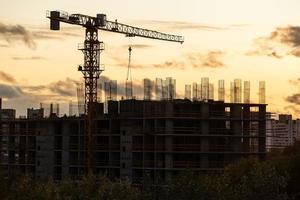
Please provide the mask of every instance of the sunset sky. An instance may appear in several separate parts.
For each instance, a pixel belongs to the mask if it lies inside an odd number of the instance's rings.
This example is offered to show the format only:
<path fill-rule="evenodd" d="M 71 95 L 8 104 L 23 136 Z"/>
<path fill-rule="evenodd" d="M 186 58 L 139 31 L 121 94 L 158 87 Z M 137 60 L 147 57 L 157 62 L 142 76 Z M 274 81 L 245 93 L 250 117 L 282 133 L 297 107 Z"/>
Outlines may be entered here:
<path fill-rule="evenodd" d="M 61 104 L 63 112 L 67 112 L 67 103 L 71 100 L 76 103 L 76 82 L 80 81 L 81 75 L 77 70 L 77 66 L 83 63 L 83 56 L 76 46 L 84 41 L 84 28 L 65 24 L 61 24 L 61 31 L 49 31 L 49 21 L 46 17 L 46 10 L 63 10 L 69 13 L 79 13 L 94 16 L 98 13 L 106 13 L 108 20 L 113 21 L 117 18 L 119 22 L 136 26 L 184 36 L 186 41 L 182 44 L 139 38 L 127 39 L 124 35 L 100 31 L 100 38 L 105 44 L 105 50 L 101 56 L 101 61 L 105 66 L 105 70 L 102 75 L 106 78 L 118 80 L 120 84 L 125 81 L 128 58 L 128 45 L 132 44 L 133 48 L 132 63 L 132 74 L 136 85 L 142 84 L 143 78 L 172 77 L 177 80 L 177 93 L 184 95 L 184 84 L 191 84 L 195 82 L 200 82 L 201 77 L 209 77 L 216 88 L 218 79 L 225 79 L 227 96 L 229 93 L 230 81 L 237 78 L 251 81 L 251 98 L 254 103 L 258 101 L 258 81 L 266 80 L 268 111 L 280 113 L 290 113 L 300 118 L 300 0 L 294 0 L 176 0 L 154 0 L 150 1 L 138 0 L 119 1 L 115 0 L 106 1 L 102 0 L 25 0 L 0 0 L 0 95 L 4 100 L 4 108 L 16 108 L 18 114 L 24 115 L 27 107 L 38 107 L 40 102 L 48 103 L 52 102 Z M 141 96 L 140 91 L 136 91 L 136 96 Z"/>

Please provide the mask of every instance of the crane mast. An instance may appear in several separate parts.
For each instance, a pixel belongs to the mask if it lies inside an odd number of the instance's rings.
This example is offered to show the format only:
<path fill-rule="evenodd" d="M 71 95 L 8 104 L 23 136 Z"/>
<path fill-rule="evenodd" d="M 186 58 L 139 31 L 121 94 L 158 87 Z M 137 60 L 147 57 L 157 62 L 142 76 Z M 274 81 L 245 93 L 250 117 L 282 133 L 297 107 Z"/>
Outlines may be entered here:
<path fill-rule="evenodd" d="M 96 128 L 94 121 L 96 117 L 96 111 L 95 107 L 97 104 L 97 82 L 103 69 L 100 64 L 100 54 L 104 49 L 104 44 L 99 39 L 98 30 L 120 33 L 130 37 L 135 37 L 135 36 L 172 42 L 183 43 L 185 39 L 181 36 L 173 35 L 136 27 L 116 22 L 118 21 L 108 21 L 105 14 L 99 14 L 95 17 L 81 14 L 69 14 L 63 11 L 47 11 L 47 16 L 50 20 L 50 30 L 60 30 L 60 22 L 82 26 L 85 30 L 85 40 L 83 44 L 80 44 L 78 49 L 82 51 L 84 55 L 84 63 L 78 67 L 78 71 L 82 72 L 85 83 L 85 104 L 84 108 L 86 116 L 85 121 L 85 144 L 86 152 L 85 156 L 86 172 L 89 175 L 93 174 L 95 170 L 95 155 L 94 144 L 95 140 L 94 136 Z"/>

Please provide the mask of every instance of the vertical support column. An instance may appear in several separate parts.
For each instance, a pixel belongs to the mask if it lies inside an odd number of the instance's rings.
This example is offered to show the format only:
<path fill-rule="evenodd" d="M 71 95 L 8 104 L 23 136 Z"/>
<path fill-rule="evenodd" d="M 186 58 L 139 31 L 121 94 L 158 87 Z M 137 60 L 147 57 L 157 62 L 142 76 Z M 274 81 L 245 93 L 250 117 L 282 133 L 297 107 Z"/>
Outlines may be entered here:
<path fill-rule="evenodd" d="M 165 136 L 165 148 L 166 152 L 165 157 L 165 168 L 170 169 L 174 168 L 173 167 L 173 134 L 172 136 L 173 130 L 173 121 L 171 118 L 173 115 L 173 103 L 169 101 L 167 102 L 166 103 L 166 113 L 165 130 L 166 134 L 168 134 L 169 135 Z M 172 175 L 172 172 L 169 170 L 167 170 L 165 176 L 167 181 L 171 179 Z"/>
<path fill-rule="evenodd" d="M 265 81 L 260 81 L 259 84 L 259 104 L 265 104 L 266 102 L 266 86 Z"/>
<path fill-rule="evenodd" d="M 260 154 L 260 159 L 265 159 L 266 147 L 266 105 L 260 105 L 259 108 L 259 134 L 258 132 L 259 138 L 258 147 L 258 151 Z"/>
<path fill-rule="evenodd" d="M 221 101 L 225 101 L 225 81 L 223 80 L 219 80 L 218 83 L 218 100 Z"/>
<path fill-rule="evenodd" d="M 201 134 L 204 135 L 208 135 L 209 133 L 209 112 L 209 103 L 202 103 L 201 106 Z M 201 137 L 201 152 L 208 152 L 210 148 L 209 147 L 209 137 Z M 207 154 L 201 154 L 201 158 L 200 162 L 201 164 L 201 168 L 203 168 L 204 169 L 209 167 L 209 160 Z"/>
<path fill-rule="evenodd" d="M 192 99 L 191 86 L 192 85 L 187 84 L 189 85 L 185 85 L 185 99 L 191 100 Z"/>
<path fill-rule="evenodd" d="M 120 156 L 121 168 L 120 173 L 121 179 L 126 180 L 132 181 L 132 135 L 134 132 L 134 128 L 132 127 L 127 127 L 123 126 L 121 130 L 120 145 L 121 143 L 121 152 Z"/>
<path fill-rule="evenodd" d="M 242 106 L 238 104 L 233 104 L 231 108 L 231 114 L 232 130 L 234 135 L 241 136 L 243 135 L 242 124 L 243 119 L 242 118 Z M 241 146 L 242 142 L 241 141 L 241 137 L 235 137 L 237 138 L 233 138 L 233 148 L 234 152 L 241 152 Z"/>
<path fill-rule="evenodd" d="M 242 102 L 246 103 L 250 103 L 251 99 L 250 98 L 250 81 L 244 81 L 244 101 Z"/>
<path fill-rule="evenodd" d="M 250 133 L 250 106 L 246 104 L 244 104 L 243 109 L 243 152 L 246 152 L 244 153 L 251 151 L 250 146 L 250 137 L 249 139 Z"/>
<path fill-rule="evenodd" d="M 152 100 L 152 85 L 153 85 L 151 80 L 147 78 L 145 78 L 144 81 L 144 100 Z"/>

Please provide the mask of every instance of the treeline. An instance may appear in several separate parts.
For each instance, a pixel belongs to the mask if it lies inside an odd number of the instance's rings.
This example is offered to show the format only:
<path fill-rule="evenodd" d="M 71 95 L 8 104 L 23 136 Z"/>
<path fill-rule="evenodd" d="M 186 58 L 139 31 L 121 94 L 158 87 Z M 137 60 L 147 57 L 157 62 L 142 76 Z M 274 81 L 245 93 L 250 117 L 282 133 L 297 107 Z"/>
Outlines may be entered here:
<path fill-rule="evenodd" d="M 219 174 L 199 175 L 187 170 L 187 171 L 175 177 L 169 183 L 156 182 L 152 182 L 146 178 L 143 187 L 132 186 L 129 182 L 119 181 L 112 181 L 104 176 L 98 177 L 86 177 L 79 181 L 76 181 L 66 178 L 57 184 L 52 180 L 45 181 L 32 179 L 28 176 L 16 176 L 7 178 L 0 174 L 0 199 L 29 200 L 85 200 L 89 199 L 96 200 L 152 200 L 156 199 L 161 200 L 285 200 L 300 199 L 300 144 L 297 144 L 292 147 L 287 149 L 282 153 L 269 154 L 267 161 L 261 162 L 251 158 L 242 160 L 237 164 L 228 166 L 224 172 Z"/>

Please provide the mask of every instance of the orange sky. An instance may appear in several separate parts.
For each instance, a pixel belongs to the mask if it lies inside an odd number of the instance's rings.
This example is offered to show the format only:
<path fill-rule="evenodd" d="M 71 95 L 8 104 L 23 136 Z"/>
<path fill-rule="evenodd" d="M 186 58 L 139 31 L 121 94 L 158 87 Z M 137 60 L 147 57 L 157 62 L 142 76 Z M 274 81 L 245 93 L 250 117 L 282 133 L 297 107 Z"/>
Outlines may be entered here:
<path fill-rule="evenodd" d="M 200 82 L 201 77 L 209 77 L 212 82 L 216 84 L 219 79 L 225 79 L 228 90 L 232 79 L 238 78 L 251 81 L 251 96 L 253 102 L 257 102 L 258 82 L 265 79 L 267 85 L 267 100 L 269 111 L 287 113 L 291 113 L 300 117 L 298 110 L 300 106 L 299 82 L 300 50 L 300 15 L 299 10 L 300 2 L 296 0 L 268 0 L 262 1 L 230 0 L 224 1 L 216 0 L 142 1 L 118 1 L 114 0 L 108 1 L 100 0 L 82 1 L 60 0 L 44 1 L 32 0 L 20 1 L 14 0 L 8 1 L 0 0 L 0 94 L 4 99 L 4 106 L 18 108 L 18 114 L 24 114 L 27 107 L 38 107 L 40 102 L 51 102 L 68 103 L 71 99 L 76 102 L 75 82 L 80 80 L 81 74 L 76 70 L 76 66 L 83 63 L 83 54 L 77 50 L 77 44 L 83 42 L 84 30 L 73 26 L 63 24 L 60 32 L 49 31 L 49 22 L 46 18 L 46 10 L 63 10 L 73 13 L 79 13 L 93 15 L 100 13 L 105 13 L 110 21 L 116 19 L 120 22 L 137 26 L 185 36 L 185 41 L 183 45 L 160 41 L 139 38 L 135 38 L 131 41 L 122 35 L 111 33 L 100 32 L 101 39 L 105 42 L 106 48 L 101 57 L 101 61 L 107 68 L 102 75 L 122 82 L 126 79 L 127 49 L 130 42 L 134 45 L 132 60 L 134 66 L 140 66 L 132 69 L 134 81 L 139 84 L 143 78 L 172 77 L 177 79 L 177 91 L 183 95 L 184 85 L 194 82 Z M 210 65 L 216 60 L 218 65 Z M 65 106 L 63 111 L 68 112 Z"/>

